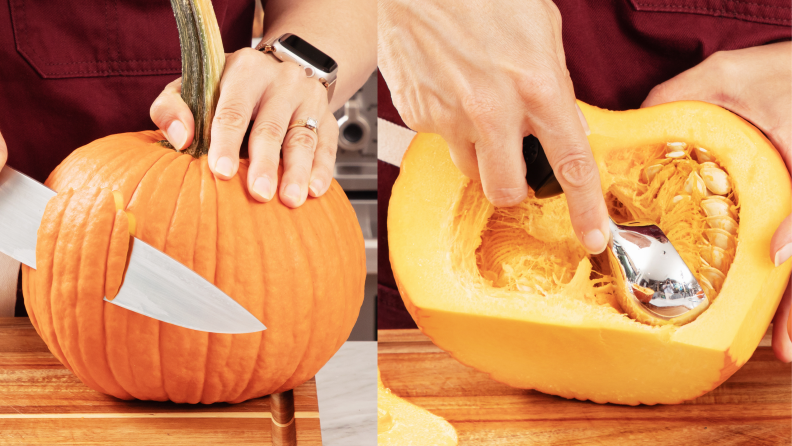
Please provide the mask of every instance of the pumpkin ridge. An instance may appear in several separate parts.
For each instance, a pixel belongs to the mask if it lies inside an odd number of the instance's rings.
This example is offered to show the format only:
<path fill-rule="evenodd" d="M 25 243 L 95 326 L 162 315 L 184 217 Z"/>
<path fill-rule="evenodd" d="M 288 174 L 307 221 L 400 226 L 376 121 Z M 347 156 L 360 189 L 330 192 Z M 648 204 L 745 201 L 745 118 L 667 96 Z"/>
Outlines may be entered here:
<path fill-rule="evenodd" d="M 160 349 L 164 391 L 171 401 L 196 403 L 200 401 L 200 395 L 196 396 L 191 385 L 194 381 L 201 357 L 206 334 L 168 324 L 160 324 Z M 185 172 L 185 177 L 176 199 L 175 209 L 165 242 L 165 253 L 195 271 L 196 239 L 198 235 L 198 227 L 202 212 L 196 209 L 200 204 L 201 161 L 191 159 Z M 178 378 L 182 376 L 190 376 L 194 378 L 186 381 Z"/>
<path fill-rule="evenodd" d="M 308 341 L 299 356 L 299 360 L 289 376 L 283 382 L 276 391 L 277 392 L 283 388 L 288 387 L 293 383 L 300 380 L 301 369 L 300 364 L 303 364 L 307 356 L 312 352 L 310 347 L 316 343 L 315 335 L 317 335 L 316 331 L 311 328 L 319 315 L 317 311 L 315 311 L 317 299 L 317 290 L 312 285 L 311 290 L 311 311 L 309 315 L 312 323 L 308 329 Z M 289 212 L 289 220 L 296 233 L 300 240 L 300 246 L 304 249 L 306 249 L 301 232 L 299 228 L 299 223 L 305 223 L 313 228 L 312 221 L 298 223 L 293 214 Z M 310 256 L 306 254 L 306 259 L 309 265 L 312 275 L 315 273 L 312 260 Z M 333 245 L 333 251 L 337 252 L 338 248 L 336 238 L 331 238 Z M 328 317 L 332 318 L 332 315 L 323 314 L 322 317 Z M 315 277 L 311 277 L 312 283 Z M 303 206 L 308 205 L 305 202 Z"/>
<path fill-rule="evenodd" d="M 339 240 L 339 236 L 350 229 L 348 225 L 344 227 L 343 223 L 334 218 L 328 210 L 330 203 L 324 202 L 318 203 L 326 216 L 327 215 L 329 220 L 334 223 L 334 235 L 333 239 L 336 247 L 340 252 Z M 333 355 L 338 350 L 348 337 L 352 329 L 345 333 L 342 331 L 336 334 L 336 338 L 333 343 Z M 333 182 L 330 197 L 336 206 L 345 206 L 348 204 L 343 201 L 338 193 L 337 186 L 334 179 Z M 341 310 L 341 314 L 339 320 L 339 326 L 343 325 L 346 320 L 354 311 L 350 312 L 346 305 Z M 347 277 L 344 283 L 344 290 L 348 292 L 352 289 L 351 285 L 353 278 Z M 350 210 L 354 213 L 354 209 L 349 205 Z M 362 238 L 362 231 L 359 236 Z M 352 228 L 353 232 L 357 228 Z M 342 260 L 340 261 L 346 263 Z"/>
<path fill-rule="evenodd" d="M 125 209 L 127 209 L 140 188 L 144 178 L 148 175 L 149 171 L 163 158 L 168 155 L 169 152 L 163 151 L 161 156 L 155 159 L 148 167 L 145 171 L 136 182 L 136 186 L 135 187 L 130 194 L 128 199 L 125 202 Z"/>
<path fill-rule="evenodd" d="M 201 394 L 201 403 L 207 404 L 206 396 L 208 392 L 207 386 L 212 384 L 209 381 L 212 374 L 209 368 L 210 364 L 210 355 L 218 348 L 217 343 L 221 335 L 214 333 L 209 333 L 207 346 L 206 365 L 204 372 L 204 376 Z M 216 240 L 215 252 L 226 252 L 221 250 L 220 211 L 220 189 L 217 182 L 224 181 L 219 179 L 212 174 L 213 183 L 215 192 L 215 208 L 216 212 L 214 213 L 216 220 L 215 226 L 217 235 Z M 212 281 L 213 284 L 219 288 L 218 283 L 221 264 L 221 259 L 216 258 L 215 265 L 215 272 Z"/>
<path fill-rule="evenodd" d="M 37 243 L 37 266 L 40 258 L 47 263 L 38 268 L 42 271 L 32 269 L 23 264 L 22 269 L 27 272 L 29 280 L 34 282 L 28 285 L 37 289 L 37 297 L 31 306 L 33 313 L 39 312 L 44 318 L 49 330 L 42 330 L 43 337 L 53 353 L 68 369 L 72 368 L 63 351 L 53 325 L 54 316 L 51 301 L 53 282 L 53 277 L 54 256 L 46 256 L 43 251 L 45 247 L 44 243 Z M 53 249 L 57 246 L 60 238 L 60 227 L 73 190 L 71 188 L 60 196 L 55 197 L 47 203 L 44 215 L 48 217 L 39 228 L 39 234 L 54 233 L 52 244 Z M 42 280 L 36 281 L 37 274 L 46 274 L 42 284 Z M 54 213 L 56 221 L 51 220 Z M 46 241 L 51 237 L 44 237 Z"/>
<path fill-rule="evenodd" d="M 175 381 L 167 379 L 171 374 L 177 377 L 182 374 L 190 375 L 185 369 L 190 360 L 189 356 L 182 356 L 189 351 L 189 345 L 184 345 L 180 341 L 186 337 L 182 334 L 188 333 L 187 329 L 160 322 L 158 328 L 159 363 L 161 368 L 162 382 L 162 389 L 167 399 L 178 403 L 185 402 L 185 395 L 179 395 L 180 391 L 179 386 L 171 387 L 179 383 L 178 377 Z M 186 258 L 179 253 L 180 244 L 178 240 L 171 240 L 171 231 L 176 223 L 180 222 L 179 217 L 181 209 L 185 204 L 192 192 L 184 187 L 190 172 L 194 169 L 193 164 L 194 159 L 190 159 L 187 165 L 178 188 L 178 192 L 174 194 L 173 212 L 170 217 L 169 222 L 165 227 L 165 234 L 162 245 L 162 251 L 178 262 L 193 270 L 194 265 L 190 264 L 191 258 Z M 185 231 L 179 231 L 178 236 L 184 235 Z M 170 369 L 176 368 L 175 373 Z M 190 244 L 194 245 L 194 239 Z"/>
<path fill-rule="evenodd" d="M 261 396 L 254 393 L 260 389 L 256 389 L 257 381 L 257 372 L 263 369 L 268 370 L 266 366 L 266 359 L 267 347 L 269 340 L 266 336 L 266 332 L 262 332 L 259 336 L 259 344 L 250 374 L 246 378 L 246 383 L 236 395 L 228 401 L 232 403 L 238 403 L 250 398 Z M 266 222 L 262 222 L 259 213 L 260 206 L 267 206 L 267 203 L 254 203 L 248 210 L 252 224 L 254 228 L 268 228 L 269 236 L 276 236 L 270 230 Z M 257 264 L 255 270 L 265 270 L 265 261 L 261 261 L 266 258 L 266 252 L 267 250 L 261 237 L 255 236 L 255 241 L 256 253 L 255 257 Z M 268 291 L 270 286 L 272 286 L 266 273 L 262 273 L 260 276 L 261 295 L 268 299 L 272 297 Z M 243 159 L 240 165 L 240 171 L 247 166 Z M 262 311 L 262 319 L 267 315 Z M 258 317 L 254 310 L 253 314 Z M 259 364 L 265 364 L 261 367 Z M 288 362 L 287 358 L 284 362 Z"/>
<path fill-rule="evenodd" d="M 361 276 L 357 281 L 360 288 L 358 294 L 361 297 L 357 303 L 357 309 L 349 311 L 345 306 L 345 317 L 349 317 L 349 330 L 345 333 L 340 333 L 337 341 L 335 350 L 339 350 L 349 336 L 353 328 L 359 314 L 359 310 L 363 303 L 366 273 L 366 261 L 364 241 L 362 229 L 355 219 L 348 221 L 345 226 L 342 220 L 341 225 L 346 227 L 347 236 L 350 236 L 356 240 L 360 249 L 352 253 L 357 260 L 360 267 L 358 271 Z M 335 190 L 334 197 L 337 204 L 345 208 L 353 215 L 355 215 L 355 211 L 351 203 L 346 197 L 345 193 L 339 184 L 333 180 L 333 187 Z M 350 276 L 347 280 L 346 288 L 347 292 L 354 291 L 355 287 L 355 279 Z M 325 211 L 330 215 L 329 208 L 329 204 L 324 203 Z"/>
<path fill-rule="evenodd" d="M 241 269 L 234 267 L 235 292 L 240 293 L 238 302 L 246 308 L 251 307 L 252 295 L 263 293 L 264 287 L 259 274 L 247 274 L 248 269 L 258 271 L 260 266 L 261 253 L 257 242 L 259 235 L 254 215 L 258 207 L 268 205 L 264 203 L 253 202 L 245 186 L 248 174 L 246 163 L 241 163 L 234 183 L 227 183 L 229 195 L 234 198 L 227 199 L 230 206 L 233 199 L 249 205 L 237 207 L 236 217 L 228 222 L 234 226 L 230 233 L 239 234 L 232 239 L 235 245 L 234 258 L 248 268 Z M 222 401 L 236 401 L 245 391 L 254 376 L 263 341 L 261 333 L 250 333 L 232 337 L 225 370 L 234 370 L 233 374 L 228 373 L 220 378 L 224 381 Z M 248 310 L 255 316 L 258 312 L 255 307 Z"/>
<path fill-rule="evenodd" d="M 192 162 L 192 158 L 187 158 L 186 166 L 183 166 L 183 172 L 179 177 L 174 178 L 173 171 L 179 172 L 182 167 L 178 163 L 184 163 L 184 157 L 180 153 L 180 156 L 174 157 L 163 170 L 162 175 L 158 177 L 151 197 L 146 207 L 146 217 L 154 213 L 160 216 L 168 210 L 170 214 L 167 218 L 167 223 L 153 228 L 151 224 L 146 226 L 147 232 L 141 232 L 141 237 L 145 236 L 147 242 L 157 249 L 167 254 L 167 240 L 176 214 L 178 202 L 187 173 Z M 159 370 L 160 381 L 157 390 L 165 395 L 165 399 L 172 400 L 164 382 L 165 378 L 166 360 L 162 353 L 166 350 L 163 346 L 166 340 L 164 333 L 170 329 L 167 323 L 158 320 L 154 322 L 157 327 L 157 351 L 155 355 L 157 356 L 156 366 Z M 173 194 L 170 198 L 167 194 Z"/>
<path fill-rule="evenodd" d="M 215 284 L 217 271 L 217 232 L 218 228 L 217 197 L 216 179 L 208 167 L 208 157 L 199 157 L 201 175 L 200 180 L 199 202 L 200 216 L 198 223 L 198 228 L 196 234 L 196 246 L 193 257 L 193 264 L 198 272 L 206 279 Z M 212 339 L 210 333 L 205 333 L 206 345 L 202 350 L 203 356 L 203 366 L 197 369 L 201 371 L 200 378 L 200 389 L 195 391 L 195 398 L 189 402 L 199 403 L 203 398 L 206 382 L 206 378 L 208 373 L 209 359 L 208 355 Z M 213 272 L 211 277 L 204 271 L 199 272 L 200 266 L 203 262 L 199 258 L 199 254 L 205 252 L 214 258 Z M 208 226 L 215 240 L 213 249 L 200 250 L 199 242 L 207 238 L 207 235 L 203 232 Z M 206 197 L 206 192 L 207 188 L 213 192 L 214 200 L 210 200 L 214 203 L 213 209 L 205 210 L 206 204 L 210 201 Z M 213 224 L 209 225 L 202 225 L 203 219 L 208 215 L 212 216 Z"/>
<path fill-rule="evenodd" d="M 165 252 L 165 251 L 171 230 L 173 228 L 177 213 L 178 209 L 179 199 L 181 195 L 190 167 L 195 160 L 193 157 L 188 163 L 185 169 L 178 187 L 179 192 L 176 196 L 176 199 L 173 206 L 173 211 L 170 217 L 168 225 L 166 227 L 165 235 L 163 241 L 162 251 Z"/>
<path fill-rule="evenodd" d="M 129 243 L 129 237 L 128 226 L 124 224 L 127 220 L 124 211 L 116 209 L 114 197 L 106 188 L 101 188 L 89 221 L 97 222 L 96 212 L 107 213 L 114 211 L 111 217 L 101 217 L 109 219 L 103 230 L 104 239 L 103 244 L 107 245 L 103 257 L 92 257 L 101 260 L 103 274 L 90 278 L 102 282 L 97 285 L 97 296 L 105 297 L 107 288 L 107 278 L 109 274 L 117 273 L 122 278 L 124 271 L 123 265 L 120 269 L 111 270 L 111 258 L 115 250 L 123 250 L 124 267 L 126 262 Z M 83 360 L 89 370 L 99 371 L 102 377 L 91 376 L 105 392 L 122 399 L 132 399 L 131 395 L 124 390 L 122 385 L 116 380 L 111 368 L 107 351 L 106 325 L 102 324 L 96 324 L 101 326 L 101 333 L 95 333 L 99 339 L 89 339 L 87 334 L 80 335 L 84 342 L 81 351 L 84 356 Z M 95 304 L 97 313 L 94 318 L 103 322 L 105 318 L 104 312 L 107 304 L 100 297 Z M 120 246 L 113 246 L 113 239 L 119 229 L 124 243 Z M 101 353 L 87 350 L 87 346 L 98 343 L 101 345 Z M 83 241 L 88 241 L 91 235 L 87 235 Z M 87 232 L 92 232 L 90 225 Z M 84 271 L 82 264 L 79 270 Z M 108 202 L 113 204 L 108 206 Z"/>
<path fill-rule="evenodd" d="M 97 297 L 89 292 L 85 299 L 80 298 L 80 290 L 90 289 L 86 283 L 86 277 L 81 273 L 90 261 L 86 258 L 91 256 L 89 244 L 93 239 L 91 232 L 98 219 L 102 219 L 100 207 L 104 204 L 100 198 L 103 192 L 98 188 L 79 189 L 72 195 L 60 231 L 69 231 L 69 240 L 54 254 L 65 264 L 66 272 L 59 276 L 68 279 L 60 281 L 61 288 L 59 303 L 66 312 L 61 325 L 62 331 L 61 337 L 65 333 L 68 341 L 66 354 L 73 358 L 74 371 L 88 386 L 105 393 L 111 393 L 100 384 L 89 366 L 91 361 L 85 359 L 90 353 L 86 351 L 86 345 L 82 342 L 87 332 L 81 325 L 83 317 L 88 318 L 86 313 L 94 303 L 84 301 Z"/>
<path fill-rule="evenodd" d="M 201 166 L 205 167 L 202 171 L 202 186 L 205 184 L 211 184 L 211 187 L 214 192 L 214 210 L 211 214 L 214 218 L 214 224 L 210 227 L 214 228 L 215 241 L 214 252 L 219 252 L 219 214 L 217 211 L 219 208 L 219 202 L 217 186 L 217 179 L 208 168 L 208 160 Z M 200 402 L 203 402 L 204 396 L 206 392 L 207 378 L 209 374 L 209 353 L 213 348 L 213 337 L 211 333 L 207 333 L 206 355 L 204 357 L 204 366 L 202 369 L 202 377 L 201 390 L 198 394 Z M 214 272 L 211 278 L 211 282 L 216 286 L 217 282 L 218 266 L 219 262 L 215 253 Z M 205 178 L 209 178 L 208 182 Z M 207 159 L 202 157 L 201 159 Z"/>

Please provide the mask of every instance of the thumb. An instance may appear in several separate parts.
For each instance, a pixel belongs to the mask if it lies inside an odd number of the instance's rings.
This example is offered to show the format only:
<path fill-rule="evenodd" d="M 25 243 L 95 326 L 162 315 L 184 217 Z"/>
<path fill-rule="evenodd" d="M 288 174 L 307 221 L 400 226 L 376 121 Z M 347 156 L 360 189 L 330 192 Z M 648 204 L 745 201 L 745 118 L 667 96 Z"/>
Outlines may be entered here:
<path fill-rule="evenodd" d="M 711 73 L 707 73 L 704 66 L 698 65 L 654 87 L 647 96 L 641 105 L 641 108 L 648 107 L 681 100 L 697 100 L 711 103 L 725 107 L 726 105 L 722 100 L 726 96 L 721 94 L 721 83 L 712 81 L 706 77 L 711 77 Z"/>
<path fill-rule="evenodd" d="M 7 151 L 7 147 L 5 142 L 2 136 L 2 134 L 0 134 L 0 170 L 4 166 L 7 160 L 8 155 Z"/>
<path fill-rule="evenodd" d="M 173 147 L 177 150 L 181 150 L 187 147 L 192 143 L 194 135 L 194 119 L 191 111 L 181 97 L 181 77 L 173 82 L 169 83 L 152 104 L 150 111 L 150 115 L 152 120 L 164 134 Z"/>
<path fill-rule="evenodd" d="M 792 322 L 792 318 L 790 318 L 790 310 L 792 307 L 792 282 L 790 282 L 785 291 L 776 313 L 773 319 L 772 348 L 777 358 L 781 361 L 787 363 L 792 362 L 792 341 L 789 340 L 792 338 L 792 330 L 790 330 L 790 322 Z"/>
<path fill-rule="evenodd" d="M 778 266 L 787 261 L 792 255 L 792 215 L 788 215 L 779 226 L 771 240 L 770 250 L 770 254 L 776 266 Z"/>

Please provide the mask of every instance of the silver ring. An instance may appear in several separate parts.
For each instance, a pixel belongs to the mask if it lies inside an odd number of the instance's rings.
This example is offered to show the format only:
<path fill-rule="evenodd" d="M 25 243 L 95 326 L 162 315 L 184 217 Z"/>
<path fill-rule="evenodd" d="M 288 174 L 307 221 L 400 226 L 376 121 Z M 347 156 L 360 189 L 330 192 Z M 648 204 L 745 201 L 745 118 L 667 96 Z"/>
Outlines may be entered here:
<path fill-rule="evenodd" d="M 317 134 L 318 121 L 315 119 L 310 117 L 306 119 L 301 119 L 296 121 L 288 127 L 287 131 L 293 128 L 298 127 L 304 127 L 312 131 Z"/>

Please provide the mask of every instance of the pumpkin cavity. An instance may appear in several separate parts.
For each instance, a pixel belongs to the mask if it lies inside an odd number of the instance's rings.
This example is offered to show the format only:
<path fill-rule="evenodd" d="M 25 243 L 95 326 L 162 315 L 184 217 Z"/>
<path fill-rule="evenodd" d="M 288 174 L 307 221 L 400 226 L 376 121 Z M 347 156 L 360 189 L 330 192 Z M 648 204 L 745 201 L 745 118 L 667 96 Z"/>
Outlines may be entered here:
<path fill-rule="evenodd" d="M 563 300 L 574 300 L 612 312 L 623 313 L 615 299 L 609 267 L 595 257 L 590 258 L 574 236 L 564 195 L 547 199 L 536 199 L 532 194 L 519 205 L 507 208 L 494 208 L 486 202 L 478 182 L 468 182 L 457 205 L 452 255 L 460 273 L 465 270 L 463 256 L 473 254 L 476 269 L 467 268 L 467 286 L 486 286 L 497 294 L 529 297 L 532 303 L 552 301 L 557 305 Z M 604 162 L 613 179 L 605 194 L 609 213 L 616 222 L 639 220 L 653 221 L 663 230 L 711 300 L 715 300 L 722 287 L 736 253 L 739 229 L 739 201 L 730 177 L 711 152 L 704 148 L 681 142 L 674 141 L 614 155 Z M 472 239 L 463 235 L 477 229 L 478 238 Z M 659 285 L 647 288 L 647 292 L 661 291 Z"/>

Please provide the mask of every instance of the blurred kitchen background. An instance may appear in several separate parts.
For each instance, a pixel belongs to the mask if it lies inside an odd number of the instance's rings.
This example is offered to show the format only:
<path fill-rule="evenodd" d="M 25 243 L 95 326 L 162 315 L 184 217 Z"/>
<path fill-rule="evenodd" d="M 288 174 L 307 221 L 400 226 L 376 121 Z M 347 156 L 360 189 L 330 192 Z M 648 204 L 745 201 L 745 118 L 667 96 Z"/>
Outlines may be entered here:
<path fill-rule="evenodd" d="M 376 341 L 377 247 L 377 78 L 375 72 L 357 93 L 339 110 L 335 114 L 339 124 L 339 133 L 338 150 L 334 176 L 345 191 L 356 212 L 365 240 L 367 274 L 365 288 L 365 298 L 356 324 L 349 338 L 350 341 Z"/>

